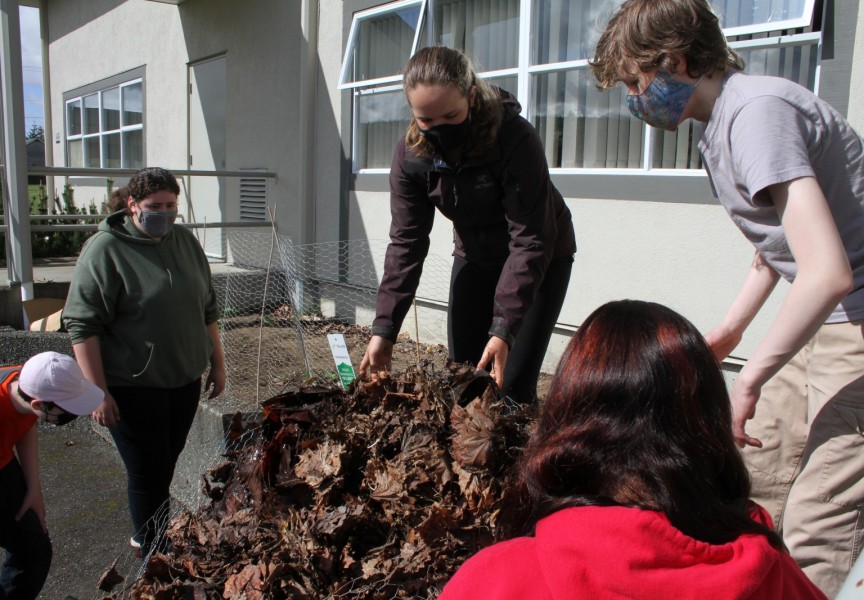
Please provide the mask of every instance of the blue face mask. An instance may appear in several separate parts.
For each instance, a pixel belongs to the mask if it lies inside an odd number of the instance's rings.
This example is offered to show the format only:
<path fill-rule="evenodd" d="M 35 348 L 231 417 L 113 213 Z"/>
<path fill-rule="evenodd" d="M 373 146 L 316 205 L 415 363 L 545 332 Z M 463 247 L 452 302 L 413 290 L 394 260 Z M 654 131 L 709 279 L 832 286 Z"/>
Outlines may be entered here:
<path fill-rule="evenodd" d="M 637 118 L 652 126 L 674 132 L 678 125 L 686 105 L 695 90 L 696 85 L 679 81 L 667 72 L 658 71 L 653 81 L 641 94 L 628 94 L 626 99 L 629 110 Z"/>

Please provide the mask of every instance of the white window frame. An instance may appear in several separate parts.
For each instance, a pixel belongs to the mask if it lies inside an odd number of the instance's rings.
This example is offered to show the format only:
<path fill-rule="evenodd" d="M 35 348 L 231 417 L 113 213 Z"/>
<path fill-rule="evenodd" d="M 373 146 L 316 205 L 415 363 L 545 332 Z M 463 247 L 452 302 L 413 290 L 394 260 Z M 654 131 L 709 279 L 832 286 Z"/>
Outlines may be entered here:
<path fill-rule="evenodd" d="M 352 171 L 358 174 L 388 173 L 390 168 L 362 168 L 357 164 L 359 141 L 359 119 L 356 99 L 363 95 L 401 90 L 401 74 L 377 79 L 345 83 L 351 56 L 346 53 L 353 52 L 360 21 L 373 16 L 413 5 L 421 4 L 411 55 L 417 51 L 420 37 L 428 17 L 427 0 L 402 0 L 355 13 L 343 62 L 339 89 L 352 89 Z M 811 45 L 817 46 L 817 62 L 815 70 L 814 92 L 818 94 L 822 51 L 822 31 L 770 37 L 770 32 L 811 26 L 816 0 L 806 0 L 801 17 L 781 21 L 760 23 L 723 29 L 727 38 L 765 34 L 769 36 L 728 42 L 731 48 L 741 50 L 765 49 Z M 516 95 L 522 105 L 524 117 L 531 122 L 534 110 L 530 89 L 532 75 L 589 69 L 589 58 L 552 63 L 530 65 L 531 49 L 531 15 L 534 0 L 520 0 L 519 61 L 518 67 L 478 73 L 481 78 L 516 76 L 518 81 Z M 657 168 L 652 166 L 655 135 L 652 127 L 645 125 L 642 165 L 638 168 L 570 168 L 554 167 L 549 170 L 556 174 L 639 175 L 704 177 L 703 169 Z"/>
<path fill-rule="evenodd" d="M 806 27 L 812 25 L 812 21 L 816 0 L 805 0 L 802 10 L 802 14 L 796 17 L 779 21 L 768 21 L 733 27 L 724 28 L 724 32 L 727 37 L 735 37 L 745 35 L 755 34 Z"/>
<path fill-rule="evenodd" d="M 347 81 L 350 71 L 351 60 L 359 42 L 359 32 L 362 22 L 379 15 L 397 11 L 408 7 L 419 6 L 418 18 L 415 28 L 415 33 L 409 57 L 416 52 L 421 28 L 426 10 L 427 0 L 401 0 L 355 13 L 353 18 L 339 79 L 338 89 L 342 90 L 355 88 L 375 86 L 401 82 L 402 77 L 400 73 L 385 77 L 367 80 L 353 81 Z"/>
<path fill-rule="evenodd" d="M 142 76 L 134 79 L 77 95 L 64 101 L 65 141 L 65 161 L 68 166 L 80 166 L 78 165 L 69 165 L 69 146 L 70 142 L 80 141 L 83 165 L 79 165 L 85 168 L 92 168 L 87 166 L 86 145 L 88 140 L 99 139 L 100 155 L 99 168 L 105 168 L 104 138 L 109 135 L 120 134 L 120 166 L 124 168 L 126 148 L 123 139 L 124 133 L 135 131 L 142 131 L 142 162 L 147 162 L 143 160 L 144 143 L 143 139 L 144 121 L 144 85 Z M 123 107 L 124 89 L 137 84 L 140 85 L 142 98 L 142 117 L 140 123 L 129 125 L 123 125 Z M 119 97 L 120 128 L 107 130 L 103 117 L 103 94 L 118 89 Z M 99 123 L 98 131 L 94 133 L 85 133 L 85 119 L 84 98 L 93 96 L 97 96 L 97 111 Z M 68 118 L 70 105 L 77 103 L 81 114 L 81 131 L 78 135 L 70 133 L 71 124 Z"/>

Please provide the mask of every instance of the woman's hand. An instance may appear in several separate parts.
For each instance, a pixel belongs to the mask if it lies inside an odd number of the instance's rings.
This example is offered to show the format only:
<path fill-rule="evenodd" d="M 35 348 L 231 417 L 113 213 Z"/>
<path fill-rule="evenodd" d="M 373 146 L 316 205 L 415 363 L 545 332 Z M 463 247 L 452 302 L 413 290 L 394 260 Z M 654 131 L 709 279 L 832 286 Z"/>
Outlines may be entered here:
<path fill-rule="evenodd" d="M 211 366 L 205 384 L 205 392 L 212 387 L 212 389 L 207 399 L 212 399 L 217 397 L 224 391 L 227 378 L 224 361 L 211 362 Z"/>
<path fill-rule="evenodd" d="M 212 387 L 212 390 L 207 399 L 212 399 L 220 395 L 224 390 L 227 379 L 227 373 L 225 363 L 225 358 L 218 326 L 218 322 L 214 322 L 207 325 L 207 332 L 213 347 L 210 359 L 210 369 L 205 384 L 205 391 Z"/>
<path fill-rule="evenodd" d="M 112 396 L 106 389 L 103 401 L 92 414 L 93 419 L 99 424 L 108 427 L 116 426 L 120 420 L 120 415 L 119 408 Z"/>
<path fill-rule="evenodd" d="M 496 383 L 500 389 L 503 384 L 503 378 L 504 370 L 509 352 L 509 347 L 506 341 L 496 336 L 491 336 L 477 365 L 477 369 L 484 369 L 488 370 Z M 491 369 L 486 367 L 491 364 Z"/>
<path fill-rule="evenodd" d="M 366 378 L 367 370 L 371 372 L 371 378 L 374 380 L 380 377 L 387 377 L 388 373 L 391 369 L 392 365 L 393 341 L 383 337 L 373 335 L 369 343 L 359 366 L 359 378 Z"/>

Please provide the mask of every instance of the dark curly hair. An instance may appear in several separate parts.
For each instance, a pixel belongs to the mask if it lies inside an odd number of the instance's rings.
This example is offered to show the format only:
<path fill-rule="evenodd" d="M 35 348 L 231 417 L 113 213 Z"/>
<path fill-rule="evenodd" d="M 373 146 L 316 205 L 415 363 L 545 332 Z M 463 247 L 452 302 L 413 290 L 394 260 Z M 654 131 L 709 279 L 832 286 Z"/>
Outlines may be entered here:
<path fill-rule="evenodd" d="M 174 175 L 169 171 L 160 167 L 148 167 L 140 170 L 130 179 L 127 185 L 129 194 L 135 201 L 140 201 L 152 194 L 160 191 L 167 190 L 179 196 L 180 188 Z"/>
<path fill-rule="evenodd" d="M 608 89 L 621 82 L 630 84 L 637 79 L 639 73 L 659 68 L 669 71 L 670 54 L 683 54 L 686 58 L 688 75 L 694 78 L 716 71 L 744 69 L 743 59 L 729 47 L 715 12 L 706 0 L 626 0 L 610 19 L 595 48 L 595 55 L 589 62 L 600 89 Z"/>
<path fill-rule="evenodd" d="M 627 300 L 605 303 L 587 318 L 565 350 L 537 425 L 520 461 L 518 482 L 511 491 L 518 507 L 509 516 L 508 536 L 530 533 L 540 519 L 566 507 L 592 505 L 622 505 L 663 512 L 677 529 L 695 539 L 714 544 L 726 543 L 745 533 L 763 534 L 775 547 L 783 547 L 778 534 L 751 519 L 750 478 L 732 434 L 730 403 L 725 381 L 710 347 L 692 324 L 676 312 L 656 303 Z"/>
<path fill-rule="evenodd" d="M 107 205 L 109 213 L 113 213 L 127 208 L 127 203 L 129 195 L 129 188 L 125 186 L 115 189 L 111 194 Z"/>

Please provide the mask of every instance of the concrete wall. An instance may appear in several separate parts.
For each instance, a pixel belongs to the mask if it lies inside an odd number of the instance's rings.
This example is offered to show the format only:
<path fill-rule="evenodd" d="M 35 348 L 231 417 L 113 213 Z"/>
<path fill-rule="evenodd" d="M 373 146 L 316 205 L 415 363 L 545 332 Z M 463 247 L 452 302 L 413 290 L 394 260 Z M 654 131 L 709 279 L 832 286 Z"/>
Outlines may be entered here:
<path fill-rule="evenodd" d="M 142 66 L 146 67 L 145 84 L 145 162 L 170 168 L 185 168 L 186 72 L 187 53 L 177 6 L 141 0 L 124 1 L 120 0 L 48 0 L 46 12 L 49 32 L 49 59 L 52 119 L 55 131 L 60 133 L 60 143 L 52 136 L 53 159 L 56 166 L 65 166 L 64 103 L 62 94 Z M 105 200 L 105 188 L 101 185 L 76 187 L 76 204 L 85 207 L 91 200 L 98 205 Z M 55 185 L 62 190 L 63 178 L 55 178 Z"/>
<path fill-rule="evenodd" d="M 254 5 L 230 0 L 189 0 L 178 6 L 144 0 L 48 0 L 47 5 L 50 44 L 51 106 L 56 131 L 63 132 L 64 93 L 138 67 L 145 67 L 145 164 L 177 169 L 187 169 L 187 65 L 217 55 L 225 55 L 227 84 L 226 170 L 258 168 L 278 173 L 278 178 L 267 185 L 270 205 L 279 205 L 276 213 L 280 231 L 296 239 L 301 238 L 297 215 L 302 205 L 300 159 L 307 150 L 301 137 L 298 97 L 308 81 L 301 69 L 300 57 L 306 43 L 300 25 L 301 2 L 261 0 Z M 337 106 L 320 110 L 317 125 L 322 142 L 320 152 L 330 152 L 341 143 L 336 120 Z M 76 189 L 76 204 L 104 201 L 104 183 L 85 179 Z M 238 220 L 238 179 L 226 177 L 227 207 L 222 220 Z M 53 145 L 55 165 L 66 165 L 63 142 Z M 322 192 L 335 196 L 332 185 L 338 186 L 339 178 L 322 177 Z M 326 78 L 321 76 L 321 87 L 326 103 Z M 338 61 L 341 50 L 327 56 Z M 57 187 L 63 186 L 62 178 L 57 178 Z"/>

